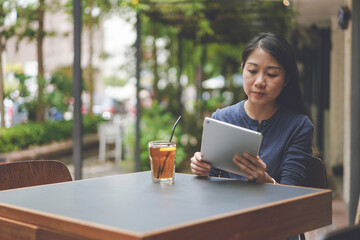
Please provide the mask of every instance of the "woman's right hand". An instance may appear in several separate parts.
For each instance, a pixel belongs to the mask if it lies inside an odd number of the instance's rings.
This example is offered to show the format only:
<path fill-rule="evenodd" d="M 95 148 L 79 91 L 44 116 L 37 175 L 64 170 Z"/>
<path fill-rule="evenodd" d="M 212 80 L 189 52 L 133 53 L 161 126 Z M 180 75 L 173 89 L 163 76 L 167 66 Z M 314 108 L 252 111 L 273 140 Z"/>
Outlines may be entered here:
<path fill-rule="evenodd" d="M 190 166 L 193 173 L 198 175 L 201 176 L 208 176 L 208 172 L 210 171 L 211 167 L 208 163 L 202 162 L 202 160 L 203 154 L 200 152 L 196 152 L 192 158 L 190 159 L 191 161 Z"/>

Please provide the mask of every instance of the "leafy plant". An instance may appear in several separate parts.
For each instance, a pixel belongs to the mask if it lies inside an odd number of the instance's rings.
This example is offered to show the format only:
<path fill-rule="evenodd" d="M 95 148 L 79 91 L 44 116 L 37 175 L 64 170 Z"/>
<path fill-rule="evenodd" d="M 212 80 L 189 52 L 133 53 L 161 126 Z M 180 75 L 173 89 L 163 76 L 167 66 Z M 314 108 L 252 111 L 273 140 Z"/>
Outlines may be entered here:
<path fill-rule="evenodd" d="M 73 73 L 71 65 L 70 67 L 63 67 L 58 69 L 52 74 L 50 82 L 54 88 L 53 91 L 48 94 L 49 103 L 51 107 L 55 107 L 59 111 L 63 112 L 67 111 L 67 109 L 69 105 L 70 99 L 71 99 L 73 95 L 73 90 L 72 83 Z"/>
<path fill-rule="evenodd" d="M 73 124 L 72 120 L 70 121 L 50 121 L 42 123 L 30 123 L 22 125 L 17 125 L 10 128 L 0 128 L 0 153 L 15 151 L 25 149 L 31 146 L 46 144 L 56 141 L 70 139 L 73 135 Z M 83 134 L 97 133 L 97 125 L 99 122 L 104 121 L 101 117 L 97 117 L 83 116 Z"/>

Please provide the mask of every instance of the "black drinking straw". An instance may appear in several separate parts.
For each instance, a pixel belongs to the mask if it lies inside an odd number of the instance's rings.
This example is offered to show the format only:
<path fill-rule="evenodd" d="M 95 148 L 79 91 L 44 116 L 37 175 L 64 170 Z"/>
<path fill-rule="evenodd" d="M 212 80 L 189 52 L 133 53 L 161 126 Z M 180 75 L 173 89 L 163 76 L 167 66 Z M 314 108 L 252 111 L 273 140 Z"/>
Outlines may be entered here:
<path fill-rule="evenodd" d="M 181 115 L 180 115 L 177 120 L 173 126 L 172 132 L 171 135 L 169 142 L 171 142 L 174 132 L 176 126 L 182 117 Z"/>
<path fill-rule="evenodd" d="M 158 179 L 160 175 L 160 173 L 161 175 L 164 170 L 167 158 L 169 157 L 170 152 L 168 152 L 166 156 L 162 167 L 160 165 L 158 171 L 157 177 Z M 171 135 L 169 142 L 171 142 L 174 132 L 176 126 L 180 120 L 182 116 L 180 115 L 177 120 L 173 126 L 172 132 Z"/>

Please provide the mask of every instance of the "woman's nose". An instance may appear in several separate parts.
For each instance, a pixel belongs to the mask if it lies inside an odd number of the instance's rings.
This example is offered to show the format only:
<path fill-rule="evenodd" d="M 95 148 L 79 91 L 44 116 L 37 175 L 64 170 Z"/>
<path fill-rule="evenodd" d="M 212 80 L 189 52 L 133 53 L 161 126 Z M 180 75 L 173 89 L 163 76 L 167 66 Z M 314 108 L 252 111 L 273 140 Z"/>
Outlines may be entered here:
<path fill-rule="evenodd" d="M 259 88 L 261 87 L 265 87 L 265 75 L 263 74 L 258 74 L 258 75 L 255 80 L 255 87 L 259 87 Z"/>

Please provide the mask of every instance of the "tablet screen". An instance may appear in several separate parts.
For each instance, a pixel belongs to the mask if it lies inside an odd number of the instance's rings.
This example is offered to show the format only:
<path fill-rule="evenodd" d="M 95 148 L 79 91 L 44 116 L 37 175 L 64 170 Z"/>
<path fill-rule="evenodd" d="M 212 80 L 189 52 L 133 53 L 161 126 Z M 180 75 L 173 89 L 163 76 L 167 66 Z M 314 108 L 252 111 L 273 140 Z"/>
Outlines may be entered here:
<path fill-rule="evenodd" d="M 258 155 L 262 139 L 262 134 L 258 132 L 234 125 L 210 118 L 206 117 L 204 120 L 201 147 L 201 151 L 204 155 L 203 157 L 204 161 L 208 162 L 214 167 L 244 176 L 244 174 L 232 161 L 234 155 L 237 154 L 242 155 L 246 152 L 256 156 Z"/>

